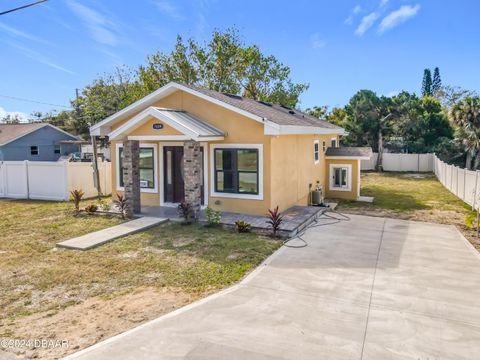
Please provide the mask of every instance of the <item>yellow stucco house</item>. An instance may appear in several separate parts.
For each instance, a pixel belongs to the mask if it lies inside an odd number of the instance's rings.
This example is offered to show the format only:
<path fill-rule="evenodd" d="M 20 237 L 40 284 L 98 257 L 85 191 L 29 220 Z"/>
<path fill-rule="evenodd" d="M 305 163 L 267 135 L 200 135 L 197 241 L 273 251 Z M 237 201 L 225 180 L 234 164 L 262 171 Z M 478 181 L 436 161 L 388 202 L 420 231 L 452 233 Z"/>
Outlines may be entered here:
<path fill-rule="evenodd" d="M 140 205 L 161 206 L 172 206 L 184 200 L 196 208 L 207 206 L 223 211 L 262 215 L 278 205 L 282 211 L 294 205 L 309 205 L 310 193 L 319 183 L 323 188 L 327 198 L 359 199 L 360 179 L 360 160 L 370 158 L 371 152 L 370 148 L 351 148 L 339 147 L 340 137 L 346 133 L 343 128 L 290 108 L 188 85 L 172 82 L 151 94 L 95 125 L 90 130 L 92 136 L 108 136 L 112 149 L 112 185 L 115 192 L 125 192 L 134 212 L 140 211 Z"/>

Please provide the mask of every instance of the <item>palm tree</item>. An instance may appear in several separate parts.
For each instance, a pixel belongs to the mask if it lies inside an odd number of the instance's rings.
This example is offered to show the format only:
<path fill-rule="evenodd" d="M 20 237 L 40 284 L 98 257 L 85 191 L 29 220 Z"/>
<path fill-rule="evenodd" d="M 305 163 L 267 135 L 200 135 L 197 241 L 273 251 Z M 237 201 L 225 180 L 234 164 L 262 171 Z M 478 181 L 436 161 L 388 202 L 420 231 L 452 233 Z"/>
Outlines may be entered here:
<path fill-rule="evenodd" d="M 472 169 L 472 159 L 475 159 L 473 167 L 476 170 L 480 165 L 480 97 L 468 97 L 453 106 L 450 112 L 450 118 L 453 124 L 456 125 L 456 132 L 455 137 L 462 145 L 466 154 L 466 169 Z"/>

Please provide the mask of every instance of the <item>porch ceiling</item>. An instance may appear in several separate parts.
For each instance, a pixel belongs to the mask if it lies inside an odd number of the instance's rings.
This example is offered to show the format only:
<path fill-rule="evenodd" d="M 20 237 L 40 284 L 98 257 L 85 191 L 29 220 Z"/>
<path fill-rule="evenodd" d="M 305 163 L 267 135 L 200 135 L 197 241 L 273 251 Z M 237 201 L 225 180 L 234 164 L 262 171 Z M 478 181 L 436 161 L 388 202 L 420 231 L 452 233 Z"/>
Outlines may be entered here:
<path fill-rule="evenodd" d="M 155 107 L 149 107 L 109 134 L 110 140 L 120 140 L 125 138 L 134 130 L 146 122 L 149 118 L 153 117 L 169 125 L 183 134 L 183 140 L 191 139 L 196 141 L 221 140 L 224 138 L 224 133 L 219 129 L 182 110 L 170 109 Z M 135 136 L 135 140 L 168 140 L 169 137 L 173 140 L 179 140 L 179 135 L 159 135 L 153 136 L 149 135 L 147 136 Z M 129 136 L 129 139 L 134 138 Z"/>

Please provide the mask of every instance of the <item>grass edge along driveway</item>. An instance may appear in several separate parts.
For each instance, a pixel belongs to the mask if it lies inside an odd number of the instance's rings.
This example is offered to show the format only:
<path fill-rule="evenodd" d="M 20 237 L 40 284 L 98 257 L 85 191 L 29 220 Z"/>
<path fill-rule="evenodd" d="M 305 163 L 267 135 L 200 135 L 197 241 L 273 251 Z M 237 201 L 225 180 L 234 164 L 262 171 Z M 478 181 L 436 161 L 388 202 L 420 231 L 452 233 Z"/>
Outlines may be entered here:
<path fill-rule="evenodd" d="M 55 244 L 59 241 L 118 224 L 121 219 L 98 216 L 73 216 L 72 203 L 0 200 L 0 285 L 3 290 L 0 294 L 0 338 L 49 338 L 63 334 L 72 344 L 68 350 L 49 351 L 43 352 L 39 349 L 24 352 L 26 356 L 58 357 L 92 344 L 105 337 L 111 336 L 237 282 L 281 245 L 279 241 L 254 234 L 239 234 L 219 228 L 209 228 L 199 225 L 184 226 L 174 223 L 167 223 L 84 252 L 56 248 Z M 93 327 L 85 333 L 78 329 L 88 327 L 90 323 L 96 323 L 100 329 Z M 124 321 L 127 316 L 131 321 Z"/>

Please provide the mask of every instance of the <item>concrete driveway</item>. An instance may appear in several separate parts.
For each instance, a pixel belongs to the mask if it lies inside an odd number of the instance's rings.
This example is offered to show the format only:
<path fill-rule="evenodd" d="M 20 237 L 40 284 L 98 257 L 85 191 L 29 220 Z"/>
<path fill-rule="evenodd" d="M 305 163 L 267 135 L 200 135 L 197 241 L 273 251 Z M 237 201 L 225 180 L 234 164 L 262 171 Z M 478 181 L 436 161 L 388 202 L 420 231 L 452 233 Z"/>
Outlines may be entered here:
<path fill-rule="evenodd" d="M 352 216 L 352 221 L 310 229 L 305 236 L 309 246 L 301 249 L 282 248 L 239 285 L 167 315 L 73 355 L 70 359 L 226 359 L 230 360 L 243 359 L 365 359 L 378 360 L 399 359 L 426 360 L 441 359 L 470 360 L 480 358 L 480 256 L 453 226 L 358 216 Z"/>

